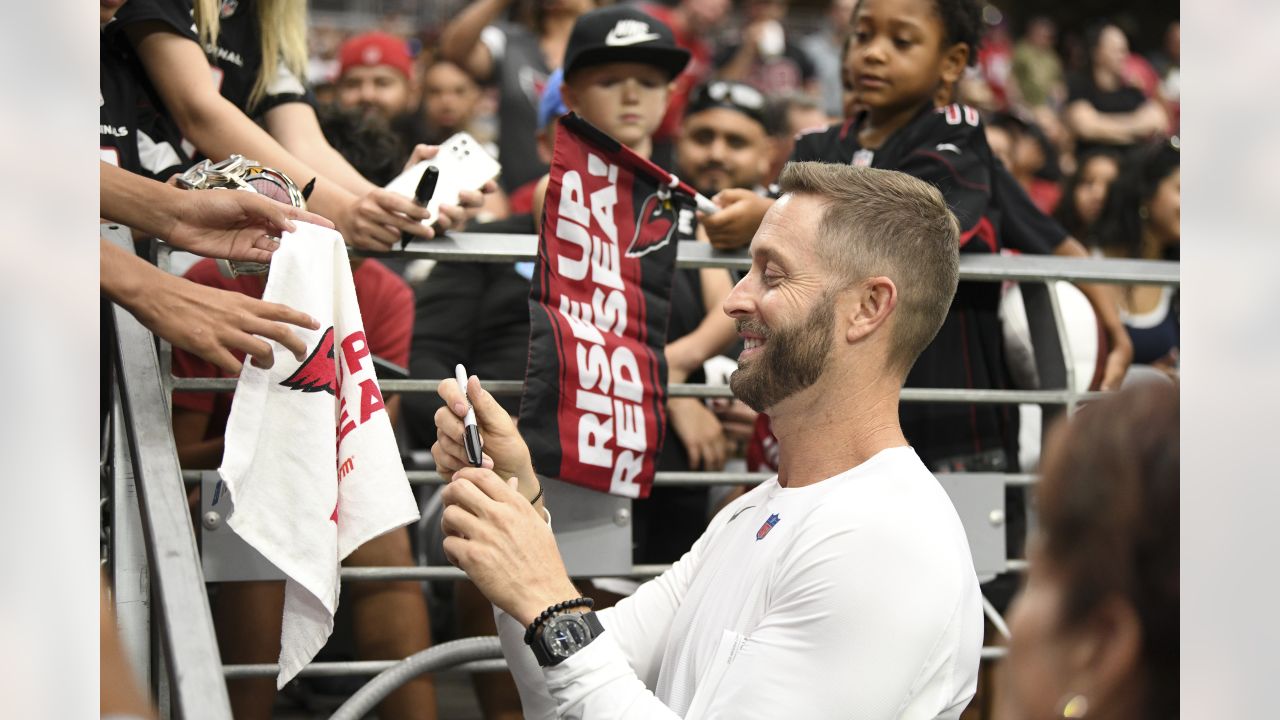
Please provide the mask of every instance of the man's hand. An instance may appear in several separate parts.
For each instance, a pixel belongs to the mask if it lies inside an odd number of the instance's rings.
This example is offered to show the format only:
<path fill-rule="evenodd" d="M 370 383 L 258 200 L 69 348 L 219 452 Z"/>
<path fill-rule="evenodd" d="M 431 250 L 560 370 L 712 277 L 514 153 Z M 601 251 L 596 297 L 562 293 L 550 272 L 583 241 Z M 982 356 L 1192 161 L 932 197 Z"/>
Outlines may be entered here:
<path fill-rule="evenodd" d="M 208 190 L 204 191 L 184 191 L 179 202 L 174 204 L 171 224 L 158 235 L 174 246 L 201 256 L 264 263 L 269 262 L 272 254 L 279 246 L 278 238 L 285 233 L 296 230 L 295 220 L 332 228 L 333 224 L 323 217 L 250 192 Z"/>
<path fill-rule="evenodd" d="M 740 400 L 718 398 L 712 401 L 711 409 L 719 420 L 726 437 L 733 441 L 746 444 L 752 438 L 758 413 Z"/>
<path fill-rule="evenodd" d="M 699 224 L 705 229 L 708 238 L 714 247 L 723 250 L 740 248 L 749 245 L 765 214 L 775 201 L 748 190 L 736 188 L 731 188 L 722 191 L 712 198 L 713 202 L 722 209 L 710 215 L 698 213 Z"/>
<path fill-rule="evenodd" d="M 728 447 L 718 419 L 701 400 L 694 398 L 673 398 L 668 401 L 668 411 L 674 430 L 684 446 L 688 456 L 690 469 L 714 471 L 722 470 L 726 461 Z"/>
<path fill-rule="evenodd" d="M 537 493 L 538 483 L 532 467 L 529 451 L 510 416 L 487 391 L 483 390 L 477 377 L 468 378 L 466 397 L 472 402 L 484 448 L 483 467 L 492 469 L 503 478 L 515 476 L 520 479 L 520 491 L 525 494 L 526 501 Z M 468 406 L 455 379 L 444 379 L 439 385 L 438 392 L 445 405 L 436 411 L 437 442 L 431 448 L 439 474 L 448 482 L 458 470 L 471 466 L 467 461 L 463 442 L 464 426 L 463 421 Z"/>
<path fill-rule="evenodd" d="M 544 610 L 554 604 L 577 597 L 578 593 L 568 578 L 550 527 L 541 515 L 515 487 L 516 478 L 505 481 L 489 469 L 467 467 L 454 473 L 452 481 L 442 490 L 443 508 L 441 527 L 444 534 L 443 549 L 450 562 L 462 569 L 488 599 L 523 625 L 529 625 Z"/>
<path fill-rule="evenodd" d="M 292 352 L 298 361 L 305 359 L 307 346 L 285 323 L 314 330 L 319 328 L 319 323 L 309 315 L 280 304 L 266 302 L 239 293 L 215 289 L 155 270 L 155 274 L 146 279 L 135 301 L 120 300 L 151 332 L 214 364 L 229 374 L 238 375 L 242 365 L 233 353 L 240 350 L 252 357 L 255 366 L 269 369 L 274 361 L 272 346 L 257 335 L 275 340 Z"/>

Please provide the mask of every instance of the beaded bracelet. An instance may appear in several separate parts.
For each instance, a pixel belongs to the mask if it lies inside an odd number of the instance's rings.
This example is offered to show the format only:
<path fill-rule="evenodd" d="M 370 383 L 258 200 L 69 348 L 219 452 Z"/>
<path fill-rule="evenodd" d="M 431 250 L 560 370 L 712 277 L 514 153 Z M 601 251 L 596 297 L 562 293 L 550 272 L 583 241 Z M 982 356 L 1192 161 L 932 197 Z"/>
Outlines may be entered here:
<path fill-rule="evenodd" d="M 594 599 L 585 596 L 555 604 L 543 611 L 527 628 L 524 638 L 526 645 L 531 645 L 538 630 L 545 622 L 555 615 L 566 610 L 578 607 L 584 607 L 590 610 L 594 605 Z"/>
<path fill-rule="evenodd" d="M 530 501 L 531 505 L 536 505 L 537 501 L 543 496 L 543 487 L 540 481 L 538 481 L 538 490 L 537 492 Z"/>

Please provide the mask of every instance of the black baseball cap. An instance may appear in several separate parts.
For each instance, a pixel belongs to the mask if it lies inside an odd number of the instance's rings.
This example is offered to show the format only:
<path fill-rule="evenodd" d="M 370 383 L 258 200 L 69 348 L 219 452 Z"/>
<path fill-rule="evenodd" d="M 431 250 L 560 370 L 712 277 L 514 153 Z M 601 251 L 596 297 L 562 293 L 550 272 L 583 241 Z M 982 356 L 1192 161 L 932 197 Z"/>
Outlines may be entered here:
<path fill-rule="evenodd" d="M 686 117 L 714 108 L 734 110 L 747 116 L 761 125 L 767 134 L 772 134 L 768 113 L 768 104 L 764 95 L 755 87 L 739 82 L 715 80 L 700 86 L 691 93 L 684 115 Z"/>
<path fill-rule="evenodd" d="M 601 64 L 629 62 L 650 65 L 664 70 L 672 80 L 683 71 L 690 58 L 690 52 L 676 45 L 670 28 L 655 18 L 631 6 L 609 6 L 580 15 L 575 22 L 566 48 L 564 65 L 565 77 L 569 78 L 576 70 Z"/>

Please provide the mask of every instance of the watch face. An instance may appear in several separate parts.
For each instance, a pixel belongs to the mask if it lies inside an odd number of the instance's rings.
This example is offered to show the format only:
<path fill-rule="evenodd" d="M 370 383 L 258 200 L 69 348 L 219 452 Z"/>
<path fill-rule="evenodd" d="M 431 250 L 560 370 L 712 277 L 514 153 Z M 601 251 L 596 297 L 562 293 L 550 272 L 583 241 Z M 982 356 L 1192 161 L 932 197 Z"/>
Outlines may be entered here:
<path fill-rule="evenodd" d="M 591 634 L 584 620 L 576 614 L 558 616 L 550 621 L 546 627 L 543 634 L 544 644 L 549 653 L 555 657 L 566 658 L 587 644 L 591 638 Z"/>

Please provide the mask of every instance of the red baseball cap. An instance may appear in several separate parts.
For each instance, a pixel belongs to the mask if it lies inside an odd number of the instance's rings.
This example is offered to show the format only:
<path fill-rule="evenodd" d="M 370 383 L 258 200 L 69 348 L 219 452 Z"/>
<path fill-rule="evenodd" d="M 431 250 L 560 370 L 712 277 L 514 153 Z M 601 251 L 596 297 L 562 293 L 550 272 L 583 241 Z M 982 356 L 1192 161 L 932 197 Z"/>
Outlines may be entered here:
<path fill-rule="evenodd" d="M 383 32 L 369 32 L 348 38 L 339 48 L 339 68 L 338 77 L 344 75 L 350 68 L 358 66 L 373 66 L 386 65 L 400 71 L 407 79 L 412 76 L 412 62 L 406 42 L 401 38 Z"/>

